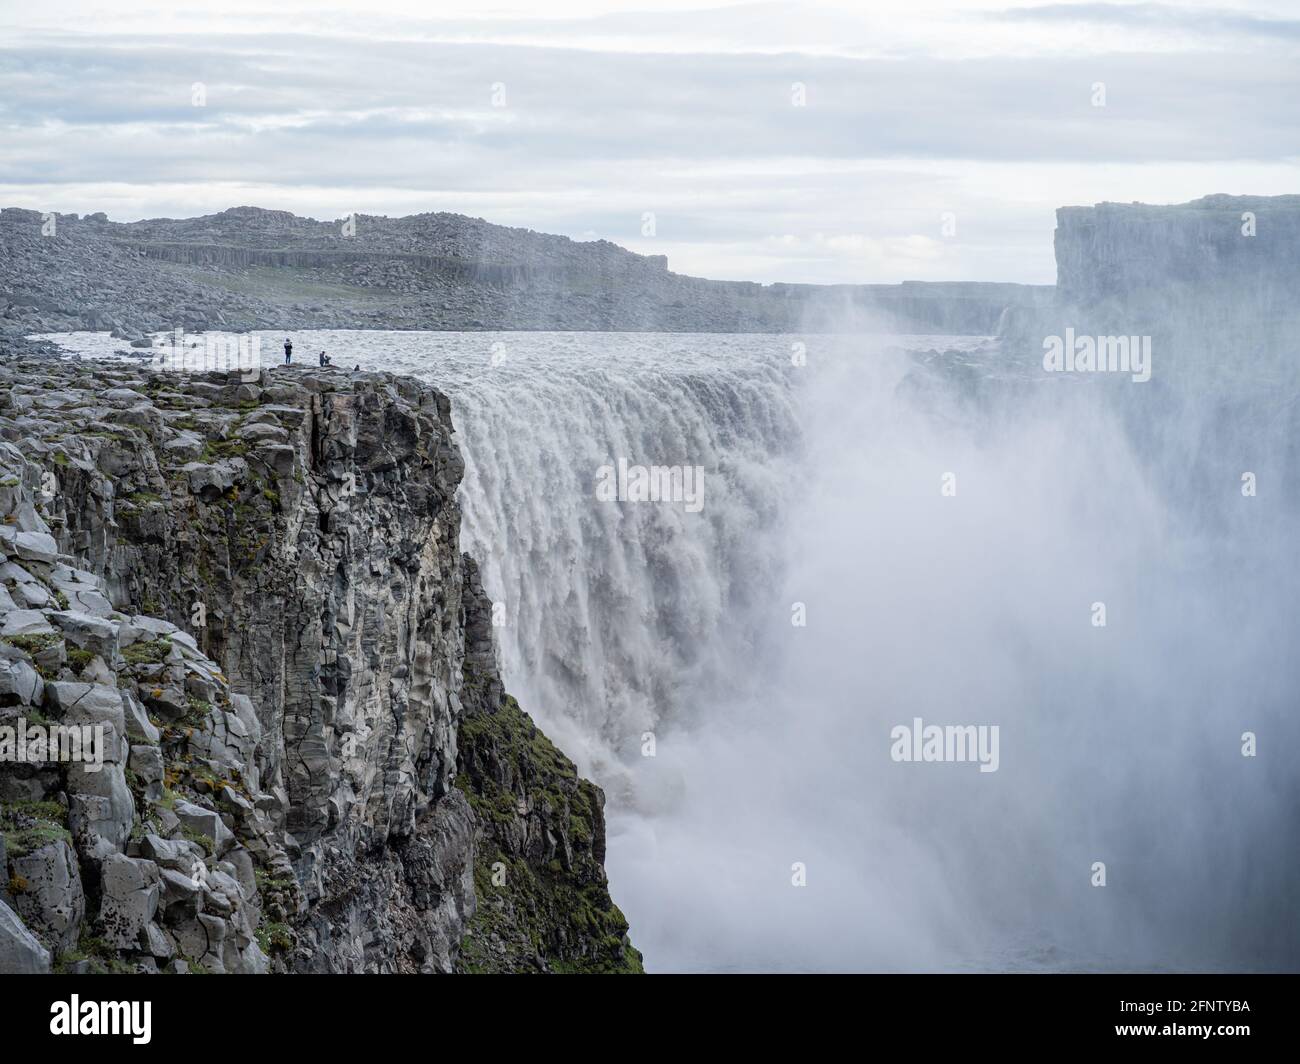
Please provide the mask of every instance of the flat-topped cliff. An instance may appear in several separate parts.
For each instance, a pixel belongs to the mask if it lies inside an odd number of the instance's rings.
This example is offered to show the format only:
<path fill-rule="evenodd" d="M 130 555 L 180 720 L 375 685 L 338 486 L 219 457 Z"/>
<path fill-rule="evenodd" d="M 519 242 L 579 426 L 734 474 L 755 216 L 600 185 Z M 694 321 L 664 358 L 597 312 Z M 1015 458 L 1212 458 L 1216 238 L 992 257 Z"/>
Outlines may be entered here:
<path fill-rule="evenodd" d="M 0 210 L 0 335 L 87 329 L 113 330 L 127 340 L 159 330 L 358 328 L 474 330 L 828 331 L 864 324 L 907 332 L 992 333 L 1007 306 L 1035 305 L 1050 296 L 1050 287 L 994 284 L 802 285 L 715 281 L 673 273 L 662 255 L 639 255 L 604 240 L 582 242 L 441 212 L 394 219 L 367 215 L 327 222 L 243 206 L 201 218 L 115 223 L 100 215 L 46 215 L 19 209 Z"/>
<path fill-rule="evenodd" d="M 1181 205 L 1114 204 L 1059 208 L 1054 239 L 1059 278 L 1052 303 L 1036 308 L 1020 307 L 1009 313 L 1002 330 L 1007 357 L 1035 362 L 1042 357 L 1044 339 L 1071 330 L 1077 335 L 1151 337 L 1156 390 L 1232 390 L 1269 380 L 1291 380 L 1300 354 L 1300 303 L 1300 195 L 1268 197 L 1212 195 Z"/>
<path fill-rule="evenodd" d="M 1091 307 L 1109 300 L 1122 300 L 1131 304 L 1172 288 L 1184 291 L 1202 288 L 1230 296 L 1249 291 L 1261 300 L 1295 292 L 1295 281 L 1300 272 L 1300 195 L 1267 197 L 1212 195 L 1185 204 L 1164 206 L 1104 203 L 1089 207 L 1063 207 L 1058 210 L 1055 246 L 1058 273 L 1057 294 L 1060 303 Z"/>

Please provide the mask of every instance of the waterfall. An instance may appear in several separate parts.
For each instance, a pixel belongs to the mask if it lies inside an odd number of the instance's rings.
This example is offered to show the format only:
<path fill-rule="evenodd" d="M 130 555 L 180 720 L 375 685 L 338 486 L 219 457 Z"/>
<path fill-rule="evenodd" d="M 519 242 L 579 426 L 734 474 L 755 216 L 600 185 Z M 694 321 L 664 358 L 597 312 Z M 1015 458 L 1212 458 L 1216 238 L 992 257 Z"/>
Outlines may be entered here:
<path fill-rule="evenodd" d="M 1300 597 L 1287 550 L 1296 530 L 1294 506 L 1243 497 L 1220 459 L 1188 472 L 1197 439 L 1223 416 L 1208 397 L 1191 409 L 1129 383 L 1049 381 L 994 349 L 926 354 L 855 336 L 812 340 L 806 366 L 791 366 L 788 338 L 624 337 L 524 343 L 520 358 L 450 385 L 469 465 L 463 493 L 467 545 L 486 561 L 490 591 L 507 605 L 502 641 L 508 681 L 611 792 L 610 878 L 652 969 L 791 970 L 1287 966 L 1298 956 L 1286 888 L 1297 872 L 1293 847 L 1278 844 L 1293 825 L 1298 796 L 1285 759 L 1300 737 L 1290 697 L 1300 679 L 1290 645 Z M 596 502 L 592 488 L 597 467 L 618 459 L 705 466 L 707 502 L 699 515 L 661 504 Z M 998 771 L 891 760 L 891 729 L 917 721 L 998 728 L 1002 743 Z M 1270 471 L 1286 448 L 1287 428 L 1248 417 L 1231 431 L 1236 447 Z M 1243 757 L 1244 734 L 1268 735 L 1271 756 Z"/>
<path fill-rule="evenodd" d="M 497 629 L 507 683 L 571 754 L 622 801 L 641 801 L 624 766 L 639 759 L 644 735 L 696 725 L 708 706 L 758 682 L 767 601 L 779 586 L 783 564 L 781 530 L 799 473 L 802 435 L 795 406 L 796 370 L 782 338 L 693 337 L 682 340 L 624 334 L 599 340 L 512 337 L 495 366 L 489 361 L 449 386 L 467 467 L 462 492 L 464 546 L 480 559 L 489 596 L 499 604 Z M 700 469 L 704 496 L 697 512 L 681 504 L 597 499 L 598 471 L 619 464 Z"/>
<path fill-rule="evenodd" d="M 304 349 L 336 352 L 336 362 L 419 374 L 449 393 L 464 457 L 463 546 L 478 557 L 501 623 L 497 630 L 507 687 L 608 795 L 610 884 L 651 970 L 1294 969 L 1300 954 L 1295 902 L 1297 788 L 1300 580 L 1293 558 L 1300 516 L 1294 376 L 1257 375 L 1227 352 L 1157 361 L 1151 380 L 1042 374 L 1038 355 L 956 338 L 908 338 L 906 350 L 879 337 L 469 333 L 306 333 Z M 600 498 L 601 469 L 620 464 L 702 469 L 702 506 Z M 899 759 L 896 733 L 926 726 L 998 730 L 997 770 L 962 759 Z"/>

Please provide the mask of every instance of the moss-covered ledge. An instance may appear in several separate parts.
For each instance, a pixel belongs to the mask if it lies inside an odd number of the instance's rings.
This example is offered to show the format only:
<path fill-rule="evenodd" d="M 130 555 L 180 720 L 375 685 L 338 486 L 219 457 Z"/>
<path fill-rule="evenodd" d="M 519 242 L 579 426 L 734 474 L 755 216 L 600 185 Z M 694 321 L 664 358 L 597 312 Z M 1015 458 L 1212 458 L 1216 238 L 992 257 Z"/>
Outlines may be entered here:
<path fill-rule="evenodd" d="M 458 787 L 466 794 L 479 822 L 474 873 L 477 910 L 461 943 L 459 970 L 470 973 L 535 972 L 594 974 L 642 974 L 642 955 L 629 943 L 627 919 L 611 899 L 603 866 L 605 855 L 604 794 L 595 784 L 578 776 L 575 765 L 546 737 L 511 695 L 495 698 L 495 687 L 466 669 L 467 711 L 458 729 Z"/>

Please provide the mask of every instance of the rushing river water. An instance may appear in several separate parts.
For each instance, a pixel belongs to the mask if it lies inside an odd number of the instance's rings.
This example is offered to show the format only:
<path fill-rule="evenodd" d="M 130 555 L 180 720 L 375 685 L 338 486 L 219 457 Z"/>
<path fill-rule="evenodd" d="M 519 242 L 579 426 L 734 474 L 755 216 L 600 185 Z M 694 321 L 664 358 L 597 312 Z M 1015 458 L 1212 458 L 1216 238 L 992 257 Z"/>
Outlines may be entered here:
<path fill-rule="evenodd" d="M 1153 447 L 1133 425 L 1161 416 L 1112 387 L 1044 387 L 982 338 L 637 334 L 316 332 L 292 334 L 299 363 L 325 349 L 338 366 L 411 372 L 448 392 L 465 459 L 463 545 L 481 561 L 488 595 L 502 605 L 501 647 L 506 686 L 610 797 L 609 879 L 651 971 L 1294 967 L 1297 718 L 1295 510 L 1259 497 L 1244 510 L 1234 482 L 1208 503 L 1187 494 L 1183 437 Z M 997 728 L 996 760 L 923 763 L 896 760 L 893 732 L 931 724 Z M 606 500 L 620 467 L 667 467 L 694 492 L 666 501 Z M 57 338 L 83 355 L 111 357 L 121 344 L 97 333 Z M 1189 441 L 1213 412 L 1191 409 L 1177 424 Z M 1244 440 L 1265 454 L 1276 425 Z M 1244 732 L 1259 736 L 1260 756 L 1242 757 Z M 282 334 L 261 334 L 275 362 Z"/>

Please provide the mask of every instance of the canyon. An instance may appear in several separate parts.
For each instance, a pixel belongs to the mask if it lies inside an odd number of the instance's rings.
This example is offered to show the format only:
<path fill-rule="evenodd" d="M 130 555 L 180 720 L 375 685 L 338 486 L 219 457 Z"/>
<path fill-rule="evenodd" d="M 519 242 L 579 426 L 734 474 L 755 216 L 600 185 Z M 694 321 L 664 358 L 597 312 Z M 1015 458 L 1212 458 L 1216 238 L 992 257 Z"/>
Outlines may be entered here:
<path fill-rule="evenodd" d="M 770 543 L 775 498 L 814 425 L 799 422 L 788 335 L 733 350 L 727 337 L 632 360 L 597 350 L 578 359 L 551 333 L 546 362 L 511 349 L 489 387 L 466 368 L 430 343 L 407 373 L 257 367 L 243 372 L 155 373 L 144 334 L 156 329 L 452 328 L 794 331 L 806 337 L 813 367 L 830 361 L 806 330 L 823 323 L 998 337 L 986 350 L 905 352 L 905 371 L 888 392 L 922 411 L 894 438 L 925 440 L 932 418 L 1016 426 L 1017 410 L 1078 414 L 1062 394 L 1086 378 L 1088 440 L 1096 442 L 1099 500 L 1147 475 L 1173 526 L 1254 583 L 1257 660 L 1236 674 L 1275 677 L 1258 701 L 1270 712 L 1293 672 L 1260 668 L 1291 614 L 1272 561 L 1294 520 L 1297 243 L 1300 197 L 1213 197 L 1175 207 L 1103 204 L 1058 212 L 1056 289 L 962 285 L 808 290 L 677 278 L 660 259 L 439 215 L 393 220 L 358 217 L 352 237 L 335 225 L 242 207 L 203 219 L 130 223 L 66 216 L 0 211 L 0 719 L 104 726 L 110 749 L 102 773 L 68 765 L 0 765 L 0 970 L 24 971 L 437 972 L 639 972 L 642 960 L 604 872 L 610 839 L 599 780 L 620 780 L 617 745 L 654 729 L 666 762 L 676 715 L 739 682 L 729 667 L 757 656 L 742 623 L 783 576 Z M 630 454 L 651 462 L 710 458 L 708 503 L 688 528 L 670 508 L 589 506 L 599 465 Z M 1062 387 L 1040 401 L 1044 336 L 1153 336 L 1152 379 L 1137 389 L 1121 374 L 1047 375 Z M 843 459 L 873 430 L 869 374 L 847 373 L 830 409 L 859 427 L 822 454 Z M 113 348 L 140 362 L 61 359 L 29 334 L 88 328 L 114 333 Z M 829 653 L 814 678 L 851 676 L 836 705 L 879 681 L 854 651 Z M 1264 924 L 1224 929 L 1250 956 L 1286 958 L 1290 939 Z M 1295 783 L 1277 772 L 1246 780 L 1266 828 Z M 1290 858 L 1212 837 L 1279 885 L 1289 882 Z M 1045 726 L 1032 715 L 1010 730 L 1000 781 L 1033 764 L 1017 741 Z M 549 740 L 525 710 L 544 701 L 503 679 L 503 658 L 547 696 Z M 1014 485 L 1045 437 L 1025 430 L 1005 455 Z M 887 486 L 859 465 L 844 469 L 849 498 L 872 499 Z M 1237 506 L 1243 469 L 1267 488 L 1262 520 Z M 908 872 L 848 864 L 844 881 L 860 885 Z M 822 722 L 843 750 L 855 747 L 852 717 Z M 994 507 L 992 553 L 1021 533 Z M 493 628 L 493 603 L 509 599 L 510 628 Z M 855 551 L 836 584 L 872 563 Z M 1163 542 L 1139 522 L 1129 546 Z M 893 549 L 931 526 L 899 526 Z M 1188 906 L 1217 913 L 1208 886 Z M 1132 449 L 1110 466 L 1117 428 Z M 542 507 L 541 475 L 561 489 Z M 835 647 L 820 610 L 813 633 Z M 854 605 L 852 632 L 872 619 Z M 914 599 L 891 602 L 905 621 Z"/>

